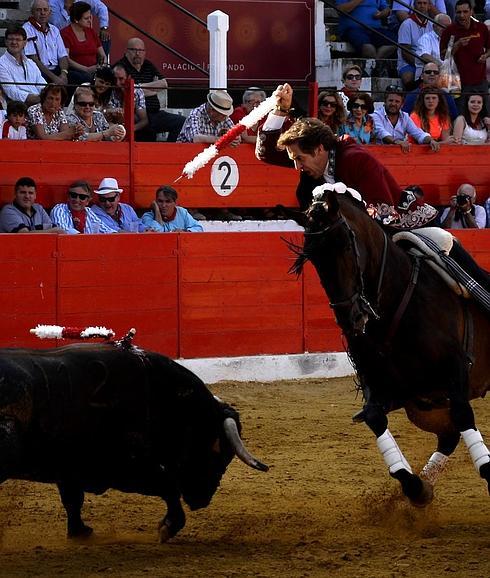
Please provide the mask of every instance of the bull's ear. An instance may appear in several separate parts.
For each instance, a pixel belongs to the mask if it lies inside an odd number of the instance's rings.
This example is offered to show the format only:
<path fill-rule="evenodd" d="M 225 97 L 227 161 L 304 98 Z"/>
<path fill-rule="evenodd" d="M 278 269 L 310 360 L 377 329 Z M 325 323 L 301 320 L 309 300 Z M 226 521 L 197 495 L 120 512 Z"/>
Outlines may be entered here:
<path fill-rule="evenodd" d="M 301 210 L 293 209 L 289 208 L 282 205 L 276 205 L 276 208 L 279 213 L 285 217 L 294 221 L 299 225 L 305 228 L 307 222 L 307 218 L 304 212 L 300 211 Z"/>
<path fill-rule="evenodd" d="M 328 206 L 328 212 L 330 216 L 335 216 L 339 211 L 340 205 L 339 207 L 338 197 L 336 192 L 332 190 L 331 190 L 327 192 L 327 196 L 326 198 Z"/>

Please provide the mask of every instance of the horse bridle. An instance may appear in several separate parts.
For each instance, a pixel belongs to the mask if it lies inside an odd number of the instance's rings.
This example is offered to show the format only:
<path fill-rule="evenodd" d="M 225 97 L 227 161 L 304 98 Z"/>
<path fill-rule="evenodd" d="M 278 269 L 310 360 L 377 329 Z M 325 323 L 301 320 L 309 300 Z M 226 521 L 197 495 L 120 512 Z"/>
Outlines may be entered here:
<path fill-rule="evenodd" d="M 365 287 L 362 269 L 360 263 L 360 254 L 355 233 L 343 216 L 340 211 L 336 220 L 321 230 L 316 232 L 304 232 L 305 236 L 314 236 L 327 235 L 341 225 L 345 226 L 348 232 L 355 255 L 355 261 L 357 273 L 357 287 L 353 294 L 348 298 L 334 303 L 330 301 L 330 307 L 334 310 L 347 307 L 351 307 L 358 302 L 359 310 L 363 312 L 377 320 L 381 317 L 376 311 L 379 307 L 380 297 L 386 264 L 387 250 L 388 243 L 386 234 L 383 230 L 383 251 L 377 286 L 375 307 L 372 306 L 365 294 Z"/>

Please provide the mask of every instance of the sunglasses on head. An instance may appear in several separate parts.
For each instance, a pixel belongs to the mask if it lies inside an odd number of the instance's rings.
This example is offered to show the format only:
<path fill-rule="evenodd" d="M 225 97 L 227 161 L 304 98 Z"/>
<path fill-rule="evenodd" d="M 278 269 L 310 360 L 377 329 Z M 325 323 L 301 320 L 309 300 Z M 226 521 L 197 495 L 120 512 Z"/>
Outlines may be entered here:
<path fill-rule="evenodd" d="M 76 104 L 82 107 L 89 106 L 89 107 L 93 107 L 95 106 L 95 102 L 94 101 L 90 102 L 86 101 L 77 101 Z"/>
<path fill-rule="evenodd" d="M 424 70 L 424 73 L 428 75 L 439 75 L 439 71 L 437 70 Z"/>
<path fill-rule="evenodd" d="M 351 106 L 352 109 L 356 109 L 361 108 L 363 110 L 367 110 L 368 108 L 368 106 L 364 104 L 357 103 L 353 103 Z"/>
<path fill-rule="evenodd" d="M 346 79 L 351 80 L 361 80 L 362 77 L 361 74 L 347 74 L 346 77 Z"/>
<path fill-rule="evenodd" d="M 105 196 L 101 196 L 99 197 L 99 201 L 103 203 L 110 202 L 112 203 L 113 202 L 117 199 L 117 195 L 115 195 L 111 197 Z"/>
<path fill-rule="evenodd" d="M 326 100 L 321 102 L 321 106 L 330 107 L 336 107 L 337 103 L 334 101 L 328 101 Z"/>
<path fill-rule="evenodd" d="M 397 85 L 390 85 L 386 87 L 385 91 L 385 95 L 396 93 L 394 94 L 402 94 L 403 92 L 403 88 Z"/>
<path fill-rule="evenodd" d="M 73 191 L 69 191 L 69 197 L 72 199 L 79 199 L 83 201 L 89 199 L 89 195 L 87 194 L 81 194 L 77 192 Z"/>

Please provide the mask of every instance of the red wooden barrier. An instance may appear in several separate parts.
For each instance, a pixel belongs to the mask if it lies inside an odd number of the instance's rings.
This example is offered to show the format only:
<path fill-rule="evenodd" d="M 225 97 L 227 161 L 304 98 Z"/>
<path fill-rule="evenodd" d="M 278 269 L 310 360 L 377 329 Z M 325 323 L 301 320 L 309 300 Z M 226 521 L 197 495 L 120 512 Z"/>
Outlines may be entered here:
<path fill-rule="evenodd" d="M 180 175 L 184 165 L 203 149 L 203 145 L 155 143 L 90 143 L 19 141 L 0 140 L 0 154 L 3 162 L 0 178 L 0 204 L 11 201 L 15 181 L 22 176 L 32 176 L 40 187 L 39 201 L 48 207 L 65 200 L 66 188 L 73 180 L 85 178 L 95 187 L 105 175 L 115 177 L 125 190 L 122 199 L 138 208 L 147 208 L 154 197 L 154 192 L 160 184 L 171 183 Z M 225 150 L 223 155 L 196 173 L 193 179 L 182 179 L 176 185 L 182 205 L 195 208 L 214 207 L 270 207 L 279 203 L 288 206 L 296 206 L 295 190 L 298 176 L 293 169 L 272 167 L 255 159 L 253 145 L 243 144 L 238 147 Z M 426 146 L 414 145 L 411 153 L 403 154 L 398 146 L 369 146 L 369 151 L 390 169 L 401 186 L 418 183 L 425 190 L 428 202 L 437 205 L 448 204 L 449 198 L 462 182 L 470 182 L 477 187 L 478 201 L 483 202 L 490 194 L 490 146 L 443 146 L 440 152 L 432 154 Z"/>
<path fill-rule="evenodd" d="M 301 244 L 301 233 L 233 233 L 169 234 L 135 234 L 74 236 L 6 234 L 0 235 L 0 300 L 0 347 L 27 346 L 39 348 L 54 346 L 53 340 L 40 341 L 29 334 L 29 329 L 39 324 L 77 325 L 101 325 L 114 329 L 119 336 L 136 326 L 138 345 L 175 357 L 216 357 L 343 350 L 340 335 L 315 271 L 309 264 L 299 279 L 287 273 L 294 259 L 281 236 Z M 490 269 L 490 230 L 456 232 L 481 265 Z"/>

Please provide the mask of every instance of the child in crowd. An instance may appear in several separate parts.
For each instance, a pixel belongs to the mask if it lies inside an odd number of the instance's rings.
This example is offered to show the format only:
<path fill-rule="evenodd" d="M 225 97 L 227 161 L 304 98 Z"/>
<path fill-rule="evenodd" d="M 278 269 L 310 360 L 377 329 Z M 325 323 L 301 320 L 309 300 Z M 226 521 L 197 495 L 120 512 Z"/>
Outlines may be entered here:
<path fill-rule="evenodd" d="M 1 139 L 20 140 L 25 140 L 27 137 L 26 131 L 27 109 L 26 105 L 22 102 L 18 101 L 10 101 L 7 105 L 6 120 L 3 120 L 0 136 Z"/>

